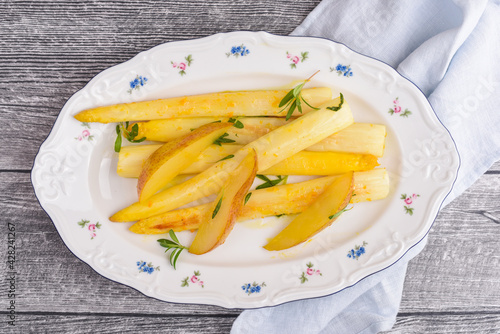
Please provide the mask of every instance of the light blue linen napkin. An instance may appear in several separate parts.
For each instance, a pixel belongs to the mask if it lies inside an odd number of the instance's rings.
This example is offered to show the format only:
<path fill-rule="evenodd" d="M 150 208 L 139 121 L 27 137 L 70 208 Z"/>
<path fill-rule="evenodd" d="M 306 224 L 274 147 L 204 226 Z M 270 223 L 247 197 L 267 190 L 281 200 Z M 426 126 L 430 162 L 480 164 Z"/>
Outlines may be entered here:
<path fill-rule="evenodd" d="M 443 204 L 446 205 L 470 186 L 496 161 L 500 159 L 500 1 L 486 0 L 356 0 L 346 1 L 324 0 L 308 16 L 292 35 L 325 37 L 344 44 L 354 50 L 385 62 L 416 84 L 428 98 L 437 115 L 452 134 L 461 157 L 461 166 L 454 188 Z M 266 334 L 295 333 L 320 333 L 325 334 L 376 333 L 393 327 L 399 307 L 407 263 L 425 247 L 425 238 L 393 265 L 362 280 L 357 284 L 330 296 L 292 302 L 273 307 L 244 311 L 233 324 L 231 334 L 252 333 Z"/>

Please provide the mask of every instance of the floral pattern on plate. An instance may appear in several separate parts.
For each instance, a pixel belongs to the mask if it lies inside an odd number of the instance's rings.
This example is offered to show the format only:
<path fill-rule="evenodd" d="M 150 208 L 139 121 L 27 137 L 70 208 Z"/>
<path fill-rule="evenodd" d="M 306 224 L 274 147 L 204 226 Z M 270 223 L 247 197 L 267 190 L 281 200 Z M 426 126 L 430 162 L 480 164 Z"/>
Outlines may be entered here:
<path fill-rule="evenodd" d="M 155 267 L 153 265 L 151 262 L 147 263 L 145 261 L 141 260 L 139 261 L 137 261 L 136 264 L 138 268 L 140 273 L 144 272 L 150 274 L 151 274 L 156 271 L 160 271 L 160 267 L 159 266 Z"/>
<path fill-rule="evenodd" d="M 131 81 L 130 80 L 129 87 L 130 87 L 127 92 L 131 95 L 134 90 L 138 90 L 146 84 L 149 78 L 138 75 L 137 75 L 135 79 Z"/>
<path fill-rule="evenodd" d="M 193 61 L 192 55 L 190 54 L 184 58 L 184 61 L 179 62 L 171 61 L 172 67 L 178 69 L 179 69 L 179 74 L 182 76 L 186 75 L 186 71 L 187 67 L 190 67 Z"/>
<path fill-rule="evenodd" d="M 365 246 L 369 244 L 368 243 L 364 241 L 363 242 L 361 246 L 357 245 L 347 253 L 347 257 L 353 259 L 358 260 L 360 256 L 361 256 L 366 253 L 366 251 Z"/>
<path fill-rule="evenodd" d="M 84 140 L 91 141 L 95 138 L 94 137 L 90 131 L 91 127 L 89 123 L 87 122 L 82 122 L 81 125 L 82 126 L 86 128 L 81 132 L 81 134 L 74 138 L 77 140 L 80 141 Z"/>
<path fill-rule="evenodd" d="M 402 108 L 399 103 L 399 99 L 397 96 L 393 101 L 393 108 L 390 108 L 388 112 L 391 115 L 398 115 L 402 117 L 407 117 L 412 114 L 412 112 L 406 108 L 402 113 Z"/>
<path fill-rule="evenodd" d="M 249 295 L 256 293 L 260 293 L 262 289 L 262 288 L 266 286 L 265 282 L 263 282 L 259 284 L 254 281 L 252 284 L 248 283 L 247 283 L 242 286 L 242 290 Z"/>
<path fill-rule="evenodd" d="M 412 195 L 408 196 L 406 195 L 408 194 L 401 194 L 401 199 L 403 200 L 406 205 L 404 205 L 405 213 L 411 215 L 409 216 L 413 215 L 414 211 L 414 208 L 412 207 L 411 206 L 417 197 L 421 197 L 419 196 L 421 195 L 413 193 Z"/>
<path fill-rule="evenodd" d="M 330 67 L 330 72 L 336 72 L 339 76 L 343 75 L 345 77 L 352 77 L 353 75 L 352 69 L 351 69 L 350 65 L 343 65 L 339 63 L 336 67 Z"/>
<path fill-rule="evenodd" d="M 90 223 L 90 221 L 85 219 L 83 219 L 76 223 L 83 228 L 87 227 L 87 229 L 89 232 L 92 241 L 97 235 L 96 230 L 101 228 L 102 225 L 98 222 L 94 223 Z"/>
<path fill-rule="evenodd" d="M 189 285 L 190 283 L 199 285 L 200 286 L 203 288 L 204 288 L 204 280 L 203 282 L 200 278 L 201 274 L 199 270 L 198 272 L 197 269 L 191 277 L 188 276 L 181 281 L 182 282 L 181 287 L 189 287 Z"/>
<path fill-rule="evenodd" d="M 239 45 L 241 46 L 232 46 L 230 52 L 227 52 L 226 55 L 228 58 L 232 56 L 233 56 L 236 58 L 246 56 L 250 53 L 250 50 L 243 44 Z"/>
<path fill-rule="evenodd" d="M 299 62 L 303 62 L 308 59 L 309 55 L 309 52 L 307 51 L 301 52 L 300 55 L 301 56 L 290 53 L 287 50 L 286 55 L 287 57 L 290 61 L 291 62 L 290 67 L 293 69 L 297 68 L 297 64 L 299 64 Z"/>
<path fill-rule="evenodd" d="M 313 266 L 312 262 L 310 262 L 306 264 L 307 268 L 305 272 L 304 270 L 299 278 L 302 284 L 308 281 L 311 275 L 312 276 L 318 276 L 316 275 L 322 276 L 322 274 L 319 269 L 313 269 L 314 265 Z"/>

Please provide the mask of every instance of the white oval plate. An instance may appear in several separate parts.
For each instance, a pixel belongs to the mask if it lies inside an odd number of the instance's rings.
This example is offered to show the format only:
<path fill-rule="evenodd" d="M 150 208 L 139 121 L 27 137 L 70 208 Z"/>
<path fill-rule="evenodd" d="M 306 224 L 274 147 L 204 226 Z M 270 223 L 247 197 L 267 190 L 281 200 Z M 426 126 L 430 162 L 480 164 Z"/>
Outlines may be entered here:
<path fill-rule="evenodd" d="M 459 164 L 459 158 L 453 141 L 418 88 L 384 63 L 356 53 L 343 45 L 321 38 L 275 36 L 262 32 L 232 32 L 195 40 L 167 43 L 141 53 L 129 61 L 106 70 L 99 74 L 65 104 L 48 138 L 41 146 L 32 171 L 32 180 L 36 195 L 69 249 L 103 276 L 135 288 L 149 296 L 172 302 L 209 304 L 232 308 L 252 308 L 275 305 L 289 301 L 332 294 L 392 264 L 426 235 L 455 179 Z M 290 217 L 272 218 L 237 224 L 225 244 L 201 257 L 182 252 L 175 271 L 157 241 L 161 236 L 138 236 L 128 231 L 130 223 L 112 223 L 107 219 L 113 213 L 136 201 L 136 180 L 119 178 L 116 174 L 117 154 L 113 151 L 115 124 L 80 123 L 72 117 L 81 110 L 102 105 L 228 90 L 263 89 L 280 86 L 308 77 L 320 69 L 309 86 L 330 86 L 336 96 L 341 91 L 350 105 L 356 121 L 386 124 L 388 132 L 385 156 L 379 161 L 389 172 L 392 187 L 387 199 L 357 204 L 333 225 L 306 243 L 285 252 L 267 252 L 261 246 L 289 221 Z M 193 232 L 177 233 L 182 243 L 190 244 Z"/>

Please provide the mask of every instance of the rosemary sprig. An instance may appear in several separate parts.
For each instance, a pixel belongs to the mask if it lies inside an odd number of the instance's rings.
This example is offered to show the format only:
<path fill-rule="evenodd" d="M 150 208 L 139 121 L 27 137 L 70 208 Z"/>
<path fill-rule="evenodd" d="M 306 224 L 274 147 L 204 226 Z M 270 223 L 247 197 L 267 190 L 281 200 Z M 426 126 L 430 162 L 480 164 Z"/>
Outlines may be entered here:
<path fill-rule="evenodd" d="M 222 146 L 223 143 L 233 143 L 236 141 L 231 139 L 225 138 L 226 137 L 230 135 L 228 133 L 224 133 L 224 134 L 214 141 L 214 145 L 215 144 L 219 146 Z"/>
<path fill-rule="evenodd" d="M 239 129 L 240 129 L 244 128 L 244 124 L 239 120 L 236 118 L 231 118 L 227 121 L 230 123 L 231 123 L 235 124 L 233 126 Z"/>
<path fill-rule="evenodd" d="M 230 159 L 234 157 L 234 155 L 232 154 L 230 155 L 229 155 L 217 161 L 218 162 Z"/>
<path fill-rule="evenodd" d="M 245 206 L 252 195 L 252 192 L 249 192 L 245 197 L 244 202 L 244 204 Z"/>
<path fill-rule="evenodd" d="M 222 195 L 219 200 L 215 207 L 213 212 L 212 215 L 212 219 L 214 219 L 218 213 L 220 209 L 222 203 L 223 195 Z"/>
<path fill-rule="evenodd" d="M 328 109 L 336 112 L 336 111 L 340 110 L 344 102 L 344 98 L 342 93 L 340 93 L 340 102 L 338 106 L 333 106 L 325 108 Z"/>
<path fill-rule="evenodd" d="M 128 130 L 129 126 L 129 122 L 127 121 L 126 123 L 122 122 L 116 125 L 116 127 L 117 139 L 116 137 L 114 148 L 116 153 L 120 152 L 122 143 L 122 133 L 124 134 L 123 135 L 129 142 L 134 143 L 139 143 L 147 139 L 145 138 L 147 137 L 143 137 L 139 139 L 134 139 L 138 136 L 139 127 L 137 123 L 133 125 L 130 131 Z"/>
<path fill-rule="evenodd" d="M 256 187 L 256 189 L 262 189 L 272 187 L 279 184 L 279 183 L 283 182 L 283 184 L 286 184 L 288 176 L 288 175 L 283 176 L 281 175 L 277 175 L 277 179 L 273 180 L 270 179 L 266 176 L 257 174 L 256 177 L 266 182 Z"/>
<path fill-rule="evenodd" d="M 336 218 L 340 216 L 343 212 L 348 211 L 352 209 L 352 207 L 347 209 L 344 207 L 343 209 L 332 215 L 328 217 L 331 220 Z"/>
<path fill-rule="evenodd" d="M 314 75 L 316 75 L 319 71 L 316 72 L 302 83 L 296 86 L 288 92 L 285 96 L 280 102 L 279 107 L 283 107 L 280 113 L 288 108 L 286 119 L 288 121 L 292 115 L 296 108 L 302 114 L 302 102 L 303 102 L 312 109 L 316 110 L 320 109 L 310 105 L 302 96 L 302 89 L 306 83 L 310 81 Z"/>
<path fill-rule="evenodd" d="M 169 231 L 169 235 L 172 240 L 166 239 L 158 239 L 157 241 L 159 242 L 160 246 L 167 248 L 164 253 L 166 253 L 172 249 L 173 249 L 169 257 L 169 261 L 172 266 L 176 269 L 176 263 L 178 259 L 180 254 L 184 249 L 188 249 L 189 248 L 182 245 L 181 245 L 173 230 L 172 229 Z"/>

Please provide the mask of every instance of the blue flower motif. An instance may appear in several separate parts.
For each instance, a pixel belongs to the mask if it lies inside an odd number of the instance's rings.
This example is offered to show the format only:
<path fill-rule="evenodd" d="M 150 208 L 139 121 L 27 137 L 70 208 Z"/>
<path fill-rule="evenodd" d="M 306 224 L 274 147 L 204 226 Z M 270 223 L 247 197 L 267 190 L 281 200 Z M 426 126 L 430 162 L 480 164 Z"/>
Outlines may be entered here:
<path fill-rule="evenodd" d="M 365 247 L 368 243 L 367 244 L 364 240 L 363 243 L 361 246 L 357 245 L 347 253 L 347 257 L 350 258 L 358 260 L 358 258 L 362 255 L 366 253 L 366 251 Z"/>
<path fill-rule="evenodd" d="M 151 274 L 156 270 L 160 271 L 160 267 L 155 267 L 151 264 L 153 263 L 146 263 L 146 262 L 141 260 L 136 262 L 137 266 L 138 266 L 139 272 L 144 272 L 150 274 Z"/>
<path fill-rule="evenodd" d="M 249 295 L 253 294 L 254 293 L 260 293 L 261 289 L 266 286 L 265 282 L 263 282 L 260 284 L 254 282 L 251 284 L 249 283 L 242 286 L 242 290 L 243 290 Z"/>
<path fill-rule="evenodd" d="M 225 54 L 227 55 L 225 56 L 230 57 L 231 55 L 237 57 L 241 56 L 245 56 L 249 54 L 250 52 L 250 50 L 243 44 L 239 46 L 232 46 L 230 50 L 231 51 Z"/>
<path fill-rule="evenodd" d="M 345 65 L 339 64 L 335 67 L 330 67 L 330 72 L 336 71 L 339 76 L 343 75 L 345 77 L 349 77 L 353 76 L 353 73 L 351 68 L 348 64 L 347 66 Z"/>
<path fill-rule="evenodd" d="M 136 78 L 129 83 L 130 89 L 127 91 L 131 94 L 134 89 L 138 89 L 143 86 L 144 86 L 148 79 L 145 77 L 137 75 Z"/>

